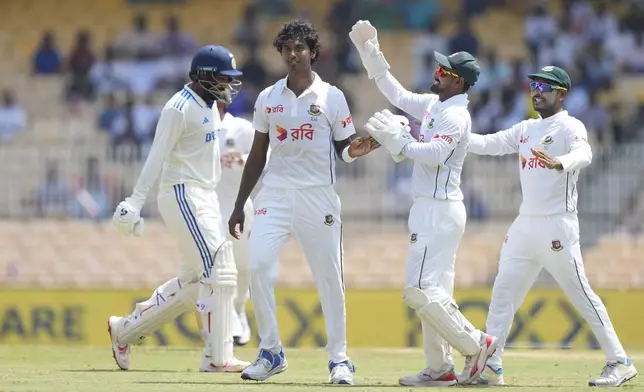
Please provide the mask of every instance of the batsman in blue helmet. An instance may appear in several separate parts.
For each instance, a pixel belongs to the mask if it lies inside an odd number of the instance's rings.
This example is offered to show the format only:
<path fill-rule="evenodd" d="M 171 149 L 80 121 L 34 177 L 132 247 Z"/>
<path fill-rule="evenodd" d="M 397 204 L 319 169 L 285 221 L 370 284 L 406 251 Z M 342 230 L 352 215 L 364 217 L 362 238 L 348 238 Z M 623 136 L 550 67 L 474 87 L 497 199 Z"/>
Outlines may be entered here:
<path fill-rule="evenodd" d="M 232 244 L 224 230 L 216 187 L 221 177 L 219 131 L 223 128 L 221 114 L 214 102 L 230 103 L 238 93 L 241 83 L 237 78 L 243 74 L 236 69 L 234 54 L 222 46 L 206 46 L 199 49 L 193 59 L 189 75 L 191 80 L 167 102 L 162 110 L 151 149 L 132 194 L 118 205 L 113 216 L 113 222 L 118 231 L 127 236 L 142 236 L 144 231 L 144 222 L 139 213 L 157 179 L 159 183 L 157 201 L 160 214 L 177 243 L 182 257 L 182 263 L 175 277 L 160 285 L 147 300 L 136 304 L 134 311 L 124 317 L 112 316 L 108 321 L 113 357 L 121 370 L 130 368 L 130 348 L 166 324 L 187 311 L 197 309 L 200 314 L 203 335 L 206 342 L 200 370 L 204 372 L 242 372 L 250 363 L 236 359 L 233 353 L 233 321 L 235 316 L 233 302 L 237 285 L 237 271 L 234 260 Z"/>

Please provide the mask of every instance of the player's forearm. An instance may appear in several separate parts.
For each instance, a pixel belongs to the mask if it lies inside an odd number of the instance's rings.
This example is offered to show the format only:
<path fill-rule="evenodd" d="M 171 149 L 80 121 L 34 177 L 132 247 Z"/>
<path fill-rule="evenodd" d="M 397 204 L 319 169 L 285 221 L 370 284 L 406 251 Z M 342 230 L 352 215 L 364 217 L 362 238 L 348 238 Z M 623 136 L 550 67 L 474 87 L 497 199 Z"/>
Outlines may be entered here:
<path fill-rule="evenodd" d="M 160 175 L 162 168 L 164 159 L 164 155 L 158 151 L 151 150 L 146 161 L 135 186 L 131 198 L 137 203 L 139 208 L 144 204 L 150 190 Z"/>
<path fill-rule="evenodd" d="M 380 91 L 387 99 L 391 104 L 420 120 L 423 116 L 426 108 L 427 108 L 431 100 L 429 95 L 412 93 L 403 87 L 391 73 L 388 70 L 386 73 L 374 79 Z"/>
<path fill-rule="evenodd" d="M 402 153 L 408 158 L 421 163 L 431 165 L 437 165 L 445 161 L 451 152 L 442 144 L 438 143 L 429 143 L 413 142 L 408 144 L 403 148 Z"/>
<path fill-rule="evenodd" d="M 558 157 L 557 159 L 561 162 L 564 172 L 569 172 L 579 170 L 586 167 L 590 165 L 592 160 L 592 152 L 590 148 L 579 148 L 574 150 L 567 154 Z"/>
<path fill-rule="evenodd" d="M 344 162 L 348 163 L 353 162 L 356 158 L 351 157 L 348 150 L 351 143 L 354 138 L 355 140 L 355 135 L 346 139 L 338 141 L 335 140 L 333 141 L 335 150 L 338 157 L 340 157 Z"/>
<path fill-rule="evenodd" d="M 518 148 L 515 148 L 503 140 L 502 138 L 495 134 L 491 135 L 486 135 L 470 134 L 468 146 L 468 152 L 479 155 L 504 155 L 518 152 Z"/>
<path fill-rule="evenodd" d="M 243 209 L 245 204 L 261 176 L 266 164 L 266 155 L 256 154 L 251 153 L 249 156 L 243 171 L 240 186 L 235 204 L 235 208 Z"/>

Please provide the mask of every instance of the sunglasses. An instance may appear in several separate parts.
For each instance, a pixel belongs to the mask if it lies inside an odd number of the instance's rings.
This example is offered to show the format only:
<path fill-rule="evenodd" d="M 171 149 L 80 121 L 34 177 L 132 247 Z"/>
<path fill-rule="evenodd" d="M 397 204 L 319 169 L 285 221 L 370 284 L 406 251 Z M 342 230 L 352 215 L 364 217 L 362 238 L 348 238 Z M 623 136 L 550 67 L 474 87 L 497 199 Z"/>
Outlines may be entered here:
<path fill-rule="evenodd" d="M 536 81 L 530 83 L 530 88 L 532 92 L 537 92 L 537 91 L 541 93 L 547 92 L 551 92 L 555 90 L 560 90 L 567 91 L 567 89 L 563 87 L 549 84 L 548 83 L 540 82 L 536 82 Z"/>
<path fill-rule="evenodd" d="M 444 77 L 445 75 L 449 75 L 458 78 L 460 78 L 461 77 L 457 74 L 444 68 L 440 65 L 439 65 L 436 70 L 435 74 L 439 77 Z"/>

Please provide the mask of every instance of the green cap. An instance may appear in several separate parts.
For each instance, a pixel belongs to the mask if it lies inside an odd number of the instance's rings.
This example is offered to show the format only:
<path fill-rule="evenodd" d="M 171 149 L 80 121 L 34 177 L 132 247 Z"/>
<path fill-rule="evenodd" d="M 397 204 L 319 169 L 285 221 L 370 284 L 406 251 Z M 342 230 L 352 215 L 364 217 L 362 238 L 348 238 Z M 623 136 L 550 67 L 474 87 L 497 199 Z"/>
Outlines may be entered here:
<path fill-rule="evenodd" d="M 454 53 L 448 56 L 446 56 L 434 50 L 434 55 L 438 63 L 445 68 L 453 71 L 465 80 L 465 82 L 472 86 L 476 83 L 480 74 L 480 67 L 475 57 L 469 53 L 463 51 Z"/>
<path fill-rule="evenodd" d="M 565 88 L 570 91 L 571 87 L 571 80 L 567 72 L 561 68 L 556 66 L 544 66 L 539 72 L 528 75 L 529 79 L 533 80 L 536 78 L 541 78 L 548 81 L 552 82 L 557 85 Z"/>

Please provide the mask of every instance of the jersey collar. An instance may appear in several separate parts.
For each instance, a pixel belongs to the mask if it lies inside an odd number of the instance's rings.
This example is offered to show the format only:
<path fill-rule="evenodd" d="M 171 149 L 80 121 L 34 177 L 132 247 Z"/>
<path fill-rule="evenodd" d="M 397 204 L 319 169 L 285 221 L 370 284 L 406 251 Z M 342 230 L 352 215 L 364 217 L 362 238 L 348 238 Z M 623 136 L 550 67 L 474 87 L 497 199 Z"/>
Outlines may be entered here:
<path fill-rule="evenodd" d="M 189 87 L 189 83 L 184 85 L 184 90 L 186 90 L 197 103 L 201 106 L 205 108 L 206 107 L 208 107 L 207 103 Z"/>
<path fill-rule="evenodd" d="M 468 96 L 466 93 L 461 94 L 455 95 L 446 100 L 441 102 L 441 101 L 436 102 L 435 106 L 442 107 L 458 106 L 462 106 L 467 107 L 469 103 Z"/>
<path fill-rule="evenodd" d="M 314 77 L 313 82 L 300 96 L 304 96 L 310 92 L 316 93 L 317 88 L 322 82 L 321 78 L 319 76 L 316 72 L 313 72 Z M 279 88 L 281 94 L 286 88 L 287 90 L 287 85 L 288 75 L 280 81 L 281 85 L 280 84 Z"/>
<path fill-rule="evenodd" d="M 568 116 L 568 114 L 567 110 L 563 110 L 551 116 L 544 119 L 539 113 L 539 116 L 540 120 L 549 123 L 557 121 L 562 118 Z"/>

